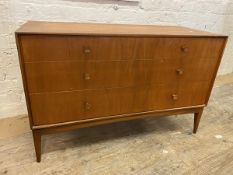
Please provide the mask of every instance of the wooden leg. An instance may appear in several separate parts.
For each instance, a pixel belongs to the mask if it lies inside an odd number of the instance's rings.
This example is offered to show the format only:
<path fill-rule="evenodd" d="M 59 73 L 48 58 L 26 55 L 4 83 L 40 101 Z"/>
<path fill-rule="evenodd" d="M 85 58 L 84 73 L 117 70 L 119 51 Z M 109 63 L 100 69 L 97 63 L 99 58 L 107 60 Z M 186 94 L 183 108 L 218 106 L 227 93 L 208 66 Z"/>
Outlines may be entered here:
<path fill-rule="evenodd" d="M 194 120 L 193 133 L 195 134 L 197 131 L 200 121 L 203 111 L 203 107 L 199 112 L 195 113 L 194 114 Z"/>
<path fill-rule="evenodd" d="M 41 134 L 40 130 L 33 130 L 32 133 L 33 131 L 33 136 L 35 149 L 37 161 L 38 162 L 42 161 L 41 160 Z"/>

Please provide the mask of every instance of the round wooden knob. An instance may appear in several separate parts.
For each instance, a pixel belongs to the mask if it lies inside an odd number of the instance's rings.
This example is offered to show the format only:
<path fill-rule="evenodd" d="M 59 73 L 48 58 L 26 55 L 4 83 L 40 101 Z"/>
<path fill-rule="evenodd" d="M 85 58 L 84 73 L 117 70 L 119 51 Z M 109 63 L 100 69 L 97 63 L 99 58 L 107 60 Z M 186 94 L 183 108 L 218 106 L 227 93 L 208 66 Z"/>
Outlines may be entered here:
<path fill-rule="evenodd" d="M 86 80 L 90 80 L 91 79 L 90 74 L 86 73 L 84 75 L 84 79 Z"/>
<path fill-rule="evenodd" d="M 189 49 L 187 48 L 189 47 L 183 46 L 182 45 L 181 50 L 182 52 L 187 53 Z"/>
<path fill-rule="evenodd" d="M 87 54 L 91 53 L 91 49 L 89 48 L 84 48 L 84 53 Z"/>
<path fill-rule="evenodd" d="M 172 97 L 173 100 L 178 100 L 178 95 L 177 94 L 173 94 Z"/>
<path fill-rule="evenodd" d="M 85 103 L 85 110 L 90 110 L 92 106 L 91 105 L 90 103 L 86 102 Z"/>
<path fill-rule="evenodd" d="M 176 72 L 178 75 L 183 75 L 184 72 L 183 69 L 177 69 Z"/>

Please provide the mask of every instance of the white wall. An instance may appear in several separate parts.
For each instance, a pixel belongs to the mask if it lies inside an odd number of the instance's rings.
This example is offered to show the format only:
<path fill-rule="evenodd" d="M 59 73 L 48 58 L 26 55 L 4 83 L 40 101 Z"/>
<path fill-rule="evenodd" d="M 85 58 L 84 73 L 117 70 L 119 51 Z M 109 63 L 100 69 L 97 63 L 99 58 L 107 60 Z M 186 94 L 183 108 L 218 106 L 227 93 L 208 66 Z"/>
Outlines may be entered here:
<path fill-rule="evenodd" d="M 53 0 L 49 1 L 45 0 L 0 0 L 0 118 L 26 114 L 26 108 L 22 85 L 20 72 L 14 37 L 14 32 L 20 25 L 28 20 L 61 21 L 94 22 L 119 23 L 144 24 L 182 25 L 196 28 L 230 35 L 228 45 L 220 69 L 219 74 L 224 74 L 233 72 L 233 22 L 233 1 L 229 0 L 139 0 L 139 2 L 129 2 L 105 0 Z"/>

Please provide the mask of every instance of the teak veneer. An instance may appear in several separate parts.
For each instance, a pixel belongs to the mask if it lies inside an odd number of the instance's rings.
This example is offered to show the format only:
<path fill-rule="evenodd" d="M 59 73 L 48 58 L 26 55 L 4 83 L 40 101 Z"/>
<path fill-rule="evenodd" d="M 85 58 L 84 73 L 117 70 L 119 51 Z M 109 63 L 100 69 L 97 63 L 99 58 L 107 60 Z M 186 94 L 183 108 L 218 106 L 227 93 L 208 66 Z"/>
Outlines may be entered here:
<path fill-rule="evenodd" d="M 201 117 L 204 108 L 207 104 L 227 40 L 227 36 L 182 27 L 170 26 L 161 26 L 101 24 L 60 23 L 50 22 L 31 22 L 26 23 L 16 31 L 16 38 L 29 118 L 34 140 L 37 162 L 41 161 L 41 135 L 84 127 L 108 123 L 135 119 L 152 116 L 170 115 L 188 113 L 194 113 L 194 125 L 193 132 L 196 133 Z"/>

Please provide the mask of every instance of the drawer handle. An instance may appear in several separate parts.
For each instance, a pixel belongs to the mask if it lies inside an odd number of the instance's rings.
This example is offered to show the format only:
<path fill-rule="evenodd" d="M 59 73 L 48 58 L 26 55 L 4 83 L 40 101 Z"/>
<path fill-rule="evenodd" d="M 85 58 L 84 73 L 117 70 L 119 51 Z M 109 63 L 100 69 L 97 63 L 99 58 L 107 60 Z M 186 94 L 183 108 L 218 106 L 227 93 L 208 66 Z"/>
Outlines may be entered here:
<path fill-rule="evenodd" d="M 178 75 L 183 75 L 184 72 L 183 69 L 177 69 L 176 72 Z"/>
<path fill-rule="evenodd" d="M 90 103 L 86 102 L 85 103 L 85 110 L 90 110 L 92 106 L 91 105 Z"/>
<path fill-rule="evenodd" d="M 177 94 L 173 94 L 172 97 L 173 100 L 178 100 L 178 95 Z"/>
<path fill-rule="evenodd" d="M 86 54 L 90 54 L 91 53 L 91 49 L 89 48 L 84 48 L 84 51 L 82 51 Z"/>
<path fill-rule="evenodd" d="M 86 80 L 90 80 L 91 79 L 90 74 L 86 73 L 84 75 L 84 79 Z"/>
<path fill-rule="evenodd" d="M 181 50 L 182 52 L 187 53 L 189 49 L 187 48 L 189 47 L 183 46 L 182 45 Z"/>

